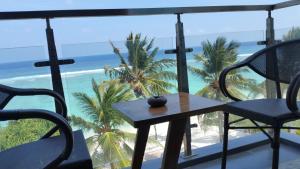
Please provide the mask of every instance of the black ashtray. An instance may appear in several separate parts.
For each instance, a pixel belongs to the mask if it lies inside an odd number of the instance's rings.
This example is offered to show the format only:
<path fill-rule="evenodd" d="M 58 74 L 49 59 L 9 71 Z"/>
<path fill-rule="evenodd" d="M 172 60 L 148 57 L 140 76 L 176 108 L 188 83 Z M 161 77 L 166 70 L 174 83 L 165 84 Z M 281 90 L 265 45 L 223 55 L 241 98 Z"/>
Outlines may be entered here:
<path fill-rule="evenodd" d="M 152 107 L 159 107 L 164 106 L 167 102 L 167 101 L 166 97 L 162 96 L 153 96 L 148 99 L 148 104 Z"/>

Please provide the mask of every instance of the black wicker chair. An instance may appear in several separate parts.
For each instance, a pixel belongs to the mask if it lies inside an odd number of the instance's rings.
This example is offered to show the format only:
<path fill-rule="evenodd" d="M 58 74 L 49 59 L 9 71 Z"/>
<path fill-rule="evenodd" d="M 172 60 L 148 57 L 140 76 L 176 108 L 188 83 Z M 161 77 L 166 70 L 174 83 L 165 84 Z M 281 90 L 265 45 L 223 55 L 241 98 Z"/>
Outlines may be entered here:
<path fill-rule="evenodd" d="M 247 59 L 225 69 L 220 75 L 219 84 L 224 95 L 235 101 L 227 104 L 224 110 L 224 136 L 222 162 L 222 169 L 226 169 L 226 163 L 228 144 L 228 129 L 250 129 L 254 128 L 259 129 L 269 138 L 273 149 L 273 156 L 272 169 L 278 169 L 280 140 L 280 129 L 284 128 L 287 129 L 300 129 L 297 127 L 284 127 L 282 124 L 299 119 L 300 115 L 297 103 L 297 98 L 300 82 L 300 74 L 298 73 L 300 70 L 300 39 L 298 40 L 288 41 L 271 46 L 260 51 L 247 58 Z M 230 94 L 226 88 L 226 76 L 230 71 L 247 66 L 258 74 L 275 83 L 277 98 L 271 99 L 262 99 L 243 101 Z M 243 127 L 238 127 L 232 126 L 233 124 L 248 119 L 253 122 L 256 127 L 245 126 Z M 281 84 L 282 83 L 290 84 L 286 94 L 286 99 L 282 99 Z M 243 118 L 230 122 L 229 121 L 229 114 L 234 114 Z M 272 136 L 264 129 L 273 129 L 273 134 Z M 256 122 L 264 123 L 265 125 L 261 126 Z"/>
<path fill-rule="evenodd" d="M 45 89 L 20 89 L 9 87 L 4 85 L 0 85 L 0 121 L 27 119 L 44 119 L 52 122 L 57 125 L 47 132 L 40 140 L 17 146 L 0 152 L 0 169 L 92 169 L 92 164 L 82 132 L 78 131 L 72 132 L 72 130 L 66 119 L 67 115 L 67 107 L 62 97 L 51 90 Z M 60 114 L 44 110 L 37 109 L 7 110 L 3 110 L 7 103 L 15 96 L 31 96 L 33 95 L 46 95 L 54 97 L 56 101 L 60 103 L 61 107 Z M 58 130 L 61 132 L 59 136 L 50 137 Z"/>

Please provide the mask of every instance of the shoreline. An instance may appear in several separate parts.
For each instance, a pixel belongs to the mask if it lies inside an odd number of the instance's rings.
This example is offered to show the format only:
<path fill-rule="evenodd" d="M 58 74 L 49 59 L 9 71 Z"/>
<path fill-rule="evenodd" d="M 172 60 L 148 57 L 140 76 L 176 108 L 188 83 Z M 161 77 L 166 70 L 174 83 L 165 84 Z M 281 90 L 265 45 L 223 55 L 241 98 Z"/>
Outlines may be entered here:
<path fill-rule="evenodd" d="M 50 73 L 46 74 L 34 74 L 30 75 L 18 76 L 13 77 L 5 78 L 0 79 L 0 83 L 5 82 L 12 82 L 19 81 L 23 80 L 32 81 L 36 79 L 48 78 L 52 77 Z M 70 71 L 62 71 L 61 74 L 62 78 L 67 78 L 76 77 L 81 75 L 85 75 L 97 73 L 104 73 L 104 68 L 99 68 L 97 69 L 78 70 Z M 243 59 L 253 54 L 251 53 L 242 53 L 237 56 L 241 58 L 239 59 Z M 187 63 L 195 63 L 195 60 L 193 59 L 187 59 Z M 121 67 L 115 67 L 117 69 Z"/>

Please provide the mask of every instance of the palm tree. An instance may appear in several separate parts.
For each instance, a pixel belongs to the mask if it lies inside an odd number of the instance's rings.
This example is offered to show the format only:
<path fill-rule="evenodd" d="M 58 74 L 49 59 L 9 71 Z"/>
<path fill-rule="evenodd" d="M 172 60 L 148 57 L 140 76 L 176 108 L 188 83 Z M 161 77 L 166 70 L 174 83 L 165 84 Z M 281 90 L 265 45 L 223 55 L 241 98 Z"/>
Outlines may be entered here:
<path fill-rule="evenodd" d="M 133 142 L 135 135 L 134 133 L 131 133 L 120 130 L 120 126 L 124 124 L 122 117 L 111 107 L 113 103 L 124 101 L 131 100 L 134 96 L 129 87 L 125 84 L 121 84 L 116 80 L 109 81 L 97 84 L 93 78 L 92 83 L 94 97 L 89 96 L 84 93 L 74 93 L 74 95 L 78 100 L 86 117 L 86 118 L 79 117 L 75 116 L 71 116 L 71 121 L 72 125 L 80 127 L 93 133 L 92 136 L 87 138 L 87 142 L 91 155 L 93 159 L 94 163 L 100 161 L 100 164 L 110 164 L 111 169 L 115 169 L 128 166 L 130 165 L 130 159 L 132 151 L 128 143 Z M 98 166 L 99 164 L 94 164 L 94 166 Z"/>
<path fill-rule="evenodd" d="M 105 73 L 109 75 L 113 79 L 119 79 L 123 83 L 128 83 L 133 90 L 137 98 L 142 97 L 144 98 L 148 96 L 155 95 L 167 94 L 171 88 L 176 87 L 168 80 L 177 80 L 177 74 L 167 69 L 175 66 L 175 61 L 172 59 L 167 59 L 155 60 L 155 56 L 156 56 L 159 50 L 157 47 L 152 50 L 154 41 L 154 38 L 148 41 L 147 37 L 142 38 L 140 34 L 136 34 L 130 33 L 125 44 L 128 51 L 128 56 L 126 61 L 124 56 L 120 52 L 118 48 L 111 42 L 114 52 L 119 58 L 121 63 L 120 68 L 115 68 L 105 67 Z M 158 139 L 156 126 L 154 124 L 155 138 Z"/>
<path fill-rule="evenodd" d="M 117 47 L 111 42 L 114 52 L 119 58 L 121 63 L 120 68 L 115 68 L 105 67 L 105 73 L 113 79 L 119 79 L 121 82 L 129 84 L 133 90 L 137 98 L 140 97 L 144 97 L 152 95 L 156 95 L 169 93 L 168 89 L 175 87 L 175 85 L 166 80 L 176 80 L 177 77 L 175 73 L 168 69 L 175 65 L 175 61 L 172 59 L 167 59 L 155 60 L 155 56 L 157 55 L 159 49 L 157 47 L 152 50 L 154 39 L 149 42 L 147 37 L 142 38 L 140 34 L 135 35 L 131 33 L 127 39 L 125 45 L 128 51 L 128 56 L 126 62 L 125 56 L 122 55 Z"/>
<path fill-rule="evenodd" d="M 203 88 L 199 90 L 196 94 L 202 96 L 219 100 L 225 101 L 226 99 L 221 92 L 218 80 L 221 73 L 223 69 L 231 65 L 237 61 L 237 51 L 239 44 L 233 41 L 228 43 L 224 37 L 218 37 L 214 43 L 209 42 L 211 41 L 202 42 L 203 53 L 195 55 L 195 61 L 201 64 L 197 66 L 189 66 L 189 70 L 194 74 L 201 78 L 207 85 Z M 248 71 L 245 69 L 241 69 L 238 71 L 232 71 L 227 75 L 226 84 L 229 92 L 235 96 L 241 98 L 245 98 L 246 96 L 241 90 L 249 89 L 255 87 L 255 80 L 244 78 L 241 74 Z M 205 122 L 204 120 L 208 120 L 210 124 L 217 116 L 218 120 L 219 131 L 220 141 L 222 141 L 223 129 L 223 118 L 222 113 L 217 113 L 217 115 L 211 114 L 204 115 L 197 118 Z"/>
<path fill-rule="evenodd" d="M 283 36 L 283 40 L 286 41 L 295 39 L 299 39 L 300 37 L 300 27 L 292 27 L 288 32 L 288 33 Z"/>

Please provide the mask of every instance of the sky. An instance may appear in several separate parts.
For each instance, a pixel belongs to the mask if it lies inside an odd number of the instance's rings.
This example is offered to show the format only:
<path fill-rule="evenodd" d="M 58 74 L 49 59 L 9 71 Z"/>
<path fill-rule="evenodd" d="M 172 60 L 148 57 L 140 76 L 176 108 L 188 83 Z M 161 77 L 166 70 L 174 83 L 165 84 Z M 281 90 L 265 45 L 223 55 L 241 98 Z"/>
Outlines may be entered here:
<path fill-rule="evenodd" d="M 161 15 L 159 16 L 141 16 L 119 17 L 76 18 L 58 19 L 51 20 L 51 24 L 55 32 L 55 37 L 59 55 L 66 55 L 69 44 L 87 44 L 96 42 L 102 47 L 103 51 L 110 50 L 106 43 L 109 41 L 120 41 L 125 40 L 127 35 L 131 32 L 140 33 L 151 38 L 155 38 L 157 43 L 163 48 L 168 48 L 175 45 L 172 39 L 175 35 L 175 31 L 176 15 Z M 208 37 L 214 38 L 219 35 L 230 36 L 242 41 L 260 40 L 264 40 L 265 20 L 267 16 L 267 12 L 237 12 L 233 13 L 186 14 L 181 17 L 184 24 L 187 46 L 196 44 Z M 0 0 L 0 11 L 54 10 L 67 9 L 99 9 L 122 8 L 178 7 L 185 6 L 235 5 L 271 4 L 281 2 L 283 0 L 181 0 L 80 0 Z M 10 56 L 14 56 L 23 53 L 36 51 L 35 55 L 44 55 L 40 57 L 47 58 L 45 50 L 43 50 L 46 45 L 45 28 L 45 21 L 40 19 L 33 20 L 0 21 L 0 51 L 7 58 L 4 60 L 10 60 Z M 275 19 L 275 26 L 279 35 L 281 36 L 281 32 L 293 26 L 300 26 L 300 6 L 298 6 L 276 11 L 272 14 Z M 20 52 L 16 52 L 10 49 L 2 50 L 4 48 L 17 48 Z M 41 51 L 38 47 L 24 48 L 31 46 L 43 46 Z"/>

